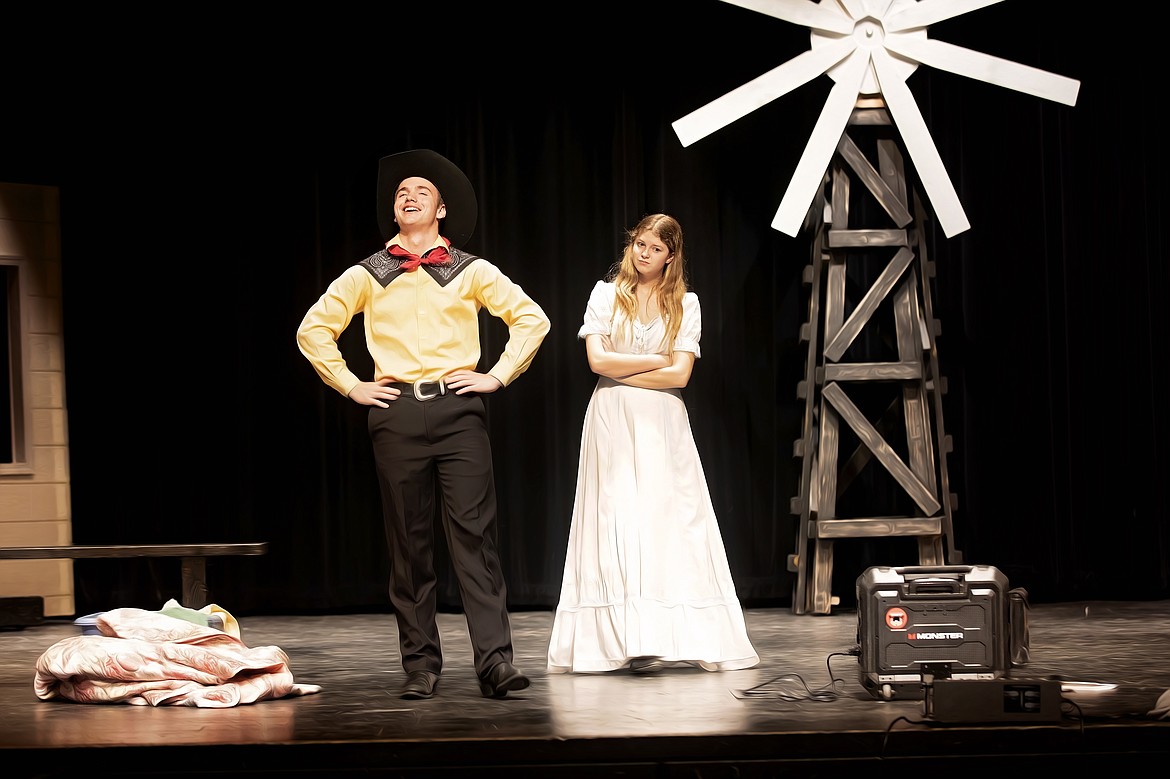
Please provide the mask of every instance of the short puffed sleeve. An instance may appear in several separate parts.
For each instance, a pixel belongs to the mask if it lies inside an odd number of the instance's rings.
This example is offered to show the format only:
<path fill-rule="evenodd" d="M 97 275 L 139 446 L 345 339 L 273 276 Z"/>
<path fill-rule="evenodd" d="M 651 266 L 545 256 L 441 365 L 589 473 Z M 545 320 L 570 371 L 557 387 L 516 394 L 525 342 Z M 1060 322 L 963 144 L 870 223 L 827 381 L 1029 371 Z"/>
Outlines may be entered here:
<path fill-rule="evenodd" d="M 610 333 L 614 301 L 614 286 L 613 282 L 597 281 L 590 294 L 584 316 L 583 323 L 578 333 L 578 338 L 584 338 L 591 334 L 607 335 Z"/>
<path fill-rule="evenodd" d="M 674 350 L 692 352 L 697 359 L 701 356 L 699 343 L 701 336 L 701 309 L 698 296 L 692 292 L 687 292 L 683 300 L 683 314 L 679 332 L 674 345 Z"/>

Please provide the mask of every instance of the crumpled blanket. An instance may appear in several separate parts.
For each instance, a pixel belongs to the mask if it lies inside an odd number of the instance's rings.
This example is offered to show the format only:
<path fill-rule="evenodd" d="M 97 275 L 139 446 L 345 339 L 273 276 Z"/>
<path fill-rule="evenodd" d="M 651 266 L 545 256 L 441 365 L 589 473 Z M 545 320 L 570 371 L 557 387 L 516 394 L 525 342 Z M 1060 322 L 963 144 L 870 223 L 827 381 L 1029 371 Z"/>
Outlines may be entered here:
<path fill-rule="evenodd" d="M 237 636 L 158 612 L 132 608 L 120 608 L 99 614 L 95 625 L 102 635 L 81 635 L 60 640 L 41 655 L 36 664 L 34 691 L 41 700 L 62 699 L 86 703 L 124 703 L 135 705 L 224 708 L 266 700 L 317 693 L 321 686 L 294 682 L 286 653 L 277 646 L 249 648 Z"/>

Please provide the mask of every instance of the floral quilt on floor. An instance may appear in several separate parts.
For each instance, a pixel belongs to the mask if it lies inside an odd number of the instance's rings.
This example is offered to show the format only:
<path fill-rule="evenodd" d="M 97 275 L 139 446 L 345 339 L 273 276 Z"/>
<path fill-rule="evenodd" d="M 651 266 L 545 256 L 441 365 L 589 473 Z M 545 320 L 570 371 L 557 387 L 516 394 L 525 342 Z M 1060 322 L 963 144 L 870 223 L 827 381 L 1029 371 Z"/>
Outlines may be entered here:
<path fill-rule="evenodd" d="M 41 655 L 36 664 L 35 693 L 42 700 L 62 699 L 85 703 L 122 703 L 135 705 L 221 708 L 319 692 L 320 686 L 295 682 L 286 653 L 277 646 L 249 647 L 234 634 L 155 611 L 121 607 L 96 616 L 97 635 L 81 635 L 60 640 Z"/>

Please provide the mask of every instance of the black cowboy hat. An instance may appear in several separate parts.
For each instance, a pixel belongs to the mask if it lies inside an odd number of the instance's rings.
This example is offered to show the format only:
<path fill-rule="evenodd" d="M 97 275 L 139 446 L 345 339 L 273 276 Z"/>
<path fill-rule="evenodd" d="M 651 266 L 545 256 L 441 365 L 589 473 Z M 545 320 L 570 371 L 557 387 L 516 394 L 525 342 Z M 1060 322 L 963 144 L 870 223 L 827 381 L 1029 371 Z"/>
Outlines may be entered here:
<path fill-rule="evenodd" d="M 429 149 L 416 149 L 387 156 L 380 159 L 377 192 L 378 222 L 383 238 L 388 240 L 397 232 L 393 207 L 397 188 L 404 179 L 417 176 L 427 179 L 437 187 L 440 196 L 448 211 L 439 231 L 457 247 L 462 246 L 473 233 L 477 219 L 477 199 L 471 182 L 459 168 L 443 156 Z"/>

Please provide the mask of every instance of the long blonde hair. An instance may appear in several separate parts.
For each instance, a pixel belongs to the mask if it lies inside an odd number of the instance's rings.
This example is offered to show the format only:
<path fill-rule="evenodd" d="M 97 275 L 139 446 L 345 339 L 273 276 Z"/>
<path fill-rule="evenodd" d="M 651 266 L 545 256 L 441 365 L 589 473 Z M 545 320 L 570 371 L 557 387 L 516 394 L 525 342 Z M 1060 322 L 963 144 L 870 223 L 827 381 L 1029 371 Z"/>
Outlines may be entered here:
<path fill-rule="evenodd" d="M 687 281 L 682 228 L 675 218 L 667 214 L 657 213 L 643 217 L 636 226 L 627 232 L 625 248 L 622 257 L 610 270 L 606 278 L 615 284 L 615 310 L 622 312 L 625 317 L 624 326 L 628 328 L 636 317 L 637 304 L 636 289 L 639 278 L 634 259 L 634 244 L 638 236 L 648 230 L 658 237 L 674 257 L 663 267 L 663 274 L 656 285 L 655 294 L 659 313 L 666 325 L 664 345 L 668 353 L 673 353 L 673 345 L 681 327 L 684 296 L 689 289 Z"/>

